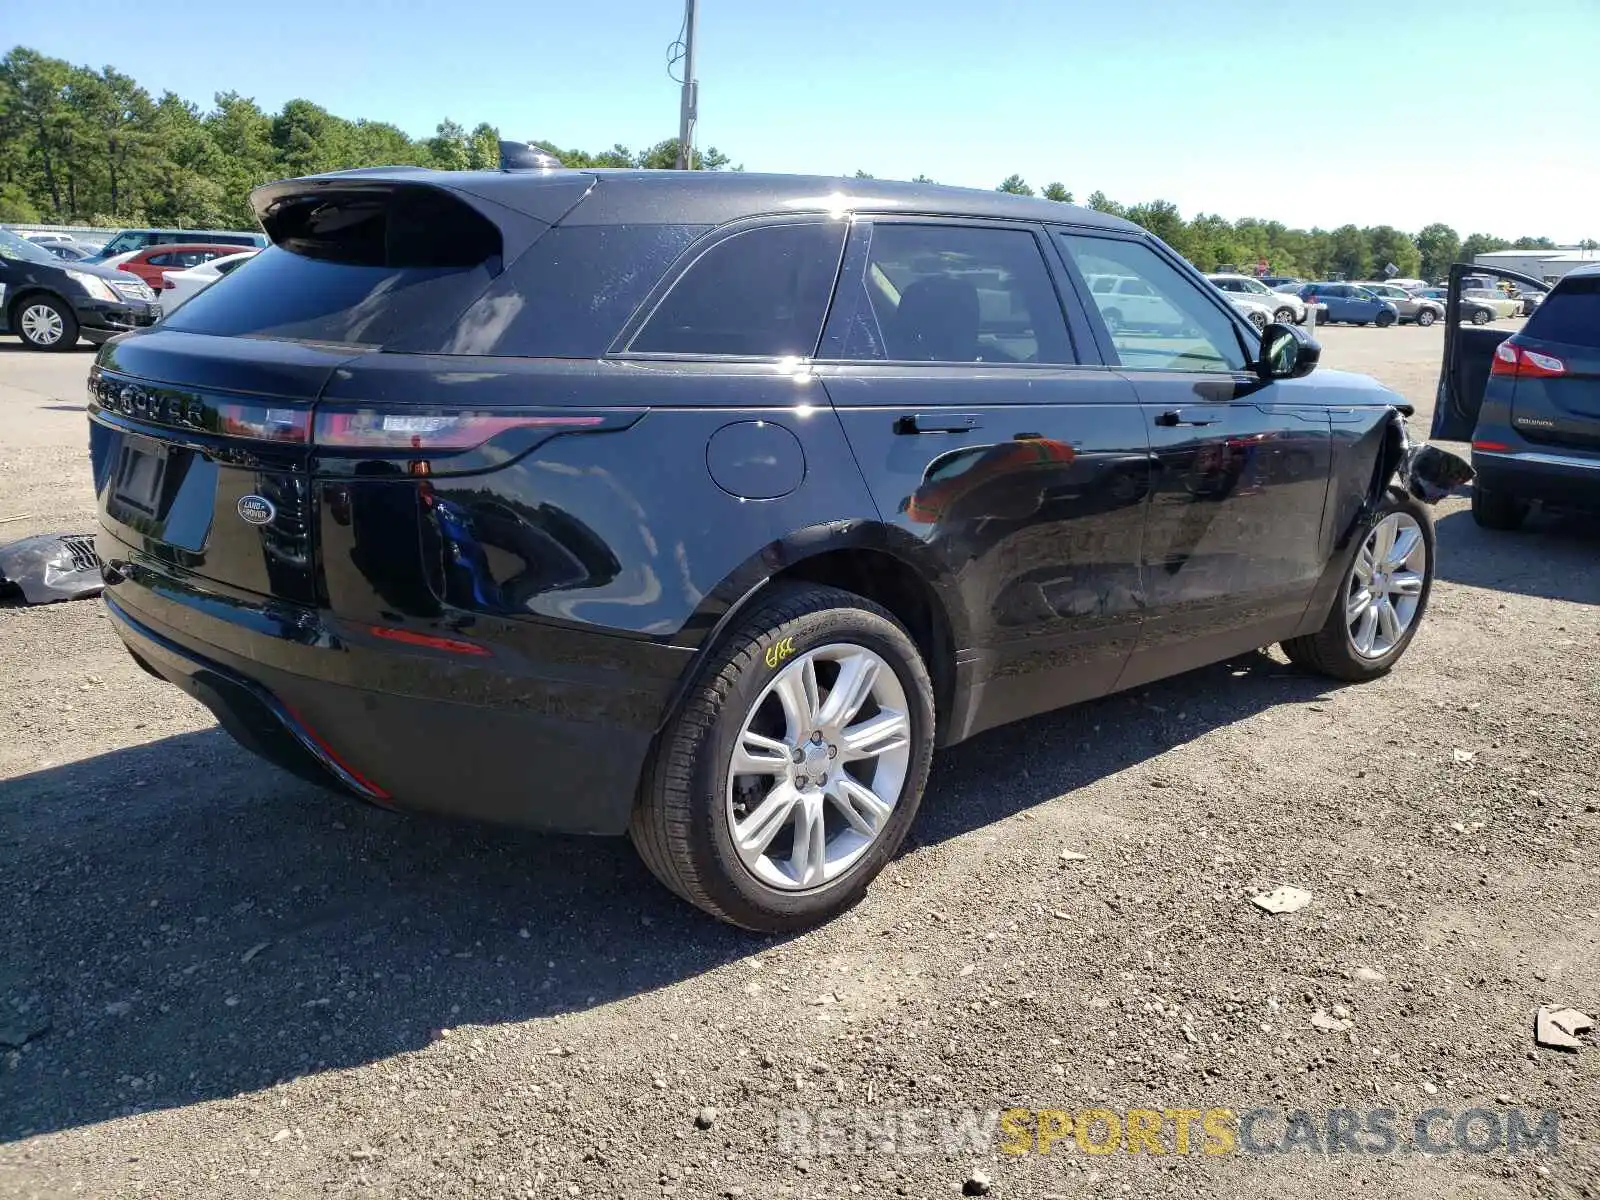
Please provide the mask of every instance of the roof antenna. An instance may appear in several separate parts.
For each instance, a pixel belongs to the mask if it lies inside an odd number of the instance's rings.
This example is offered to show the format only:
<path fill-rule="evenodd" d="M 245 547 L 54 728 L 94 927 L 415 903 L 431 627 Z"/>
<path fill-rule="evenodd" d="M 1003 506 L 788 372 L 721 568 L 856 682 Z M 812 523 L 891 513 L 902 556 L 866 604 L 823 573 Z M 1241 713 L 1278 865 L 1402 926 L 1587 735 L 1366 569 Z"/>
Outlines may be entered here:
<path fill-rule="evenodd" d="M 523 143 L 501 140 L 498 142 L 499 154 L 499 168 L 504 171 L 525 170 L 545 170 L 562 168 L 562 164 L 556 156 L 531 143 Z"/>

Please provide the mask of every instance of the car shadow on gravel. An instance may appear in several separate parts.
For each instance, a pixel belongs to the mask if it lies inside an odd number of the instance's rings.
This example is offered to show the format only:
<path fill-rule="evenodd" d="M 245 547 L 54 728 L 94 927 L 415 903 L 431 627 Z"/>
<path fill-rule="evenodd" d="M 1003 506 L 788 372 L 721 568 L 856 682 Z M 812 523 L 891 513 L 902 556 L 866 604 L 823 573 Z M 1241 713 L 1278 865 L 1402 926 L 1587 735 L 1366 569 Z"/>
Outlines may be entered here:
<path fill-rule="evenodd" d="M 1600 526 L 1593 518 L 1572 514 L 1531 513 L 1523 528 L 1509 533 L 1480 529 L 1467 509 L 1459 509 L 1437 519 L 1438 578 L 1479 588 L 1592 605 L 1600 604 Z"/>
<path fill-rule="evenodd" d="M 622 839 L 564 838 L 389 814 L 318 790 L 256 761 L 215 728 L 168 738 L 12 779 L 0 793 L 0 893 L 9 901 L 0 932 L 0 1140 L 76 1127 L 135 1112 L 239 1095 L 297 1076 L 364 1064 L 425 1046 L 444 1028 L 516 1021 L 585 1009 L 667 986 L 757 953 L 774 943 L 708 920 L 658 887 Z M 998 729 L 940 755 L 910 846 L 944 841 L 1066 792 L 1261 709 L 1326 694 L 1328 685 L 1256 653 L 1141 690 Z"/>

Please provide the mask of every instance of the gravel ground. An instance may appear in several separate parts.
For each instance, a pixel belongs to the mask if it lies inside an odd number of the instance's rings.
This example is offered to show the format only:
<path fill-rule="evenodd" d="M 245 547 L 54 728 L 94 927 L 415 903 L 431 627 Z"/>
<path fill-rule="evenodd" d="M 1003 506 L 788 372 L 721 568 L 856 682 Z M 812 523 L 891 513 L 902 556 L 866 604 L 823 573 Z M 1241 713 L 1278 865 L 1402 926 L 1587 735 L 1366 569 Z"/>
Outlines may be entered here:
<path fill-rule="evenodd" d="M 1600 1195 L 1600 1044 L 1571 1055 L 1533 1048 L 1532 1013 L 1548 1001 L 1600 1013 L 1597 940 L 1599 533 L 1576 522 L 1541 519 L 1517 536 L 1480 533 L 1459 496 L 1438 507 L 1441 572 L 1426 625 L 1400 668 L 1380 682 L 1349 688 L 1297 673 L 1273 650 L 1000 730 L 941 755 L 911 843 L 854 913 L 798 939 L 756 939 L 706 921 L 654 885 L 624 842 L 547 838 L 388 815 L 315 791 L 238 751 L 198 706 L 134 668 L 94 603 L 0 610 L 0 897 L 0 1194 L 97 1196 L 656 1197 L 1012 1196 L 1494 1197 Z M 1008 1108 L 1307 1110 L 1394 1108 L 1401 1116 L 1396 1154 L 1221 1154 L 1163 1154 L 1088 1154 L 1069 1133 L 1049 1154 L 1007 1155 L 991 1133 L 945 1152 L 897 1115 L 911 1109 L 923 1123 Z M 0 536 L 91 526 L 80 393 L 90 355 L 31 356 L 3 341 L 0 362 Z M 1558 1111 L 1560 1150 L 1537 1156 L 1406 1153 L 1410 1116 L 1428 1108 Z M 1324 330 L 1325 364 L 1372 372 L 1417 402 L 1425 432 L 1442 331 Z M 861 1110 L 875 1133 L 822 1147 L 785 1111 Z M 1268 917 L 1248 897 L 1285 884 L 1310 891 L 1309 908 Z M 1281 1118 L 1256 1136 L 1281 1141 Z"/>

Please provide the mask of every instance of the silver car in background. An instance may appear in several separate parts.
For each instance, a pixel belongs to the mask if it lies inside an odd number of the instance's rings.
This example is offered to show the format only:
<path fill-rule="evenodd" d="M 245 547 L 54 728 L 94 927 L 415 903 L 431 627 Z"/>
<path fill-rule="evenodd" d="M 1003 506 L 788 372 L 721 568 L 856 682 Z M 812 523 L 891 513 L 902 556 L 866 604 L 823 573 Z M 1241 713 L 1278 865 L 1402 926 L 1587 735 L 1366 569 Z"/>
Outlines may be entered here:
<path fill-rule="evenodd" d="M 1307 314 L 1307 304 L 1296 295 L 1275 291 L 1257 278 L 1247 275 L 1224 273 L 1216 273 L 1206 276 L 1214 285 L 1229 295 L 1230 299 L 1241 296 L 1271 307 L 1273 312 L 1273 320 L 1282 323 L 1304 324 Z"/>
<path fill-rule="evenodd" d="M 1400 323 L 1415 323 L 1421 326 L 1428 326 L 1444 318 L 1445 308 L 1443 302 L 1420 295 L 1416 292 L 1388 282 L 1362 282 L 1358 285 L 1393 304 L 1397 310 Z"/>

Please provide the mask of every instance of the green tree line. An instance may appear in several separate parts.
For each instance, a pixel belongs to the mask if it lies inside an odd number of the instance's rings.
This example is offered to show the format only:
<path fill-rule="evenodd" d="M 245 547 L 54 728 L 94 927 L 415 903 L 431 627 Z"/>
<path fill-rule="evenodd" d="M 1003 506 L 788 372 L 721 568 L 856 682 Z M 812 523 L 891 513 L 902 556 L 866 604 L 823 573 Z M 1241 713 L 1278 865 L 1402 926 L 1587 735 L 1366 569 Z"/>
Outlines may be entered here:
<path fill-rule="evenodd" d="M 235 92 L 217 93 L 209 110 L 168 91 L 157 97 L 115 68 L 92 70 L 18 46 L 0 60 L 0 221 L 119 226 L 144 224 L 194 228 L 253 227 L 249 189 L 272 179 L 364 166 L 416 165 L 445 169 L 493 168 L 498 162 L 499 129 L 483 121 L 470 129 L 446 118 L 429 138 L 413 138 L 391 123 L 339 117 L 307 99 L 293 99 L 272 114 Z M 1278 221 L 1250 218 L 1233 221 L 1205 212 L 1186 219 L 1165 199 L 1124 206 L 1096 190 L 1084 201 L 1089 207 L 1128 218 L 1157 234 L 1204 271 L 1231 264 L 1247 269 L 1264 258 L 1276 273 L 1316 278 L 1338 273 L 1353 279 L 1378 275 L 1391 262 L 1402 276 L 1441 277 L 1451 262 L 1497 248 L 1554 248 L 1548 237 L 1507 239 L 1476 232 L 1464 238 L 1441 222 L 1412 235 L 1390 226 L 1293 229 Z M 676 159 L 677 141 L 671 138 L 637 151 L 619 144 L 597 153 L 539 142 L 569 166 L 670 168 Z M 695 156 L 697 169 L 728 168 L 730 158 L 713 147 Z M 1061 182 L 1050 182 L 1036 194 L 1069 204 L 1074 196 Z M 1018 174 L 1000 183 L 1000 191 L 1031 195 L 1036 191 Z"/>
<path fill-rule="evenodd" d="M 1513 240 L 1477 232 L 1464 238 L 1446 223 L 1434 223 L 1411 235 L 1386 224 L 1362 228 L 1350 223 L 1331 230 L 1290 228 L 1279 221 L 1245 218 L 1231 222 L 1220 216 L 1202 213 L 1186 221 L 1175 205 L 1161 199 L 1126 207 L 1096 190 L 1084 202 L 1089 208 L 1128 219 L 1156 234 L 1205 272 L 1232 265 L 1248 271 L 1265 259 L 1274 273 L 1315 279 L 1337 274 L 1352 279 L 1379 278 L 1391 263 L 1399 277 L 1442 278 L 1452 262 L 1472 260 L 1475 255 L 1502 249 L 1557 249 L 1556 243 L 1547 237 L 1524 237 Z M 1001 192 L 1034 196 L 1034 189 L 1019 175 L 1011 175 L 996 188 Z M 1037 193 L 1047 199 L 1072 203 L 1074 195 L 1058 182 L 1051 182 Z M 1594 240 L 1585 240 L 1583 248 L 1597 248 Z"/>
<path fill-rule="evenodd" d="M 117 226 L 144 225 L 198 228 L 255 227 L 247 193 L 258 184 L 275 179 L 362 166 L 415 165 L 446 169 L 496 168 L 500 131 L 486 122 L 469 129 L 446 118 L 431 137 L 414 139 L 390 123 L 340 118 L 307 99 L 291 99 L 275 115 L 235 92 L 217 93 L 209 111 L 168 91 L 157 98 L 130 77 L 110 67 L 97 72 L 17 46 L 0 61 L 0 221 Z M 570 166 L 673 167 L 677 151 L 676 138 L 634 152 L 620 144 L 595 154 L 540 143 Z M 696 155 L 696 168 L 721 169 L 730 163 L 714 146 Z"/>

